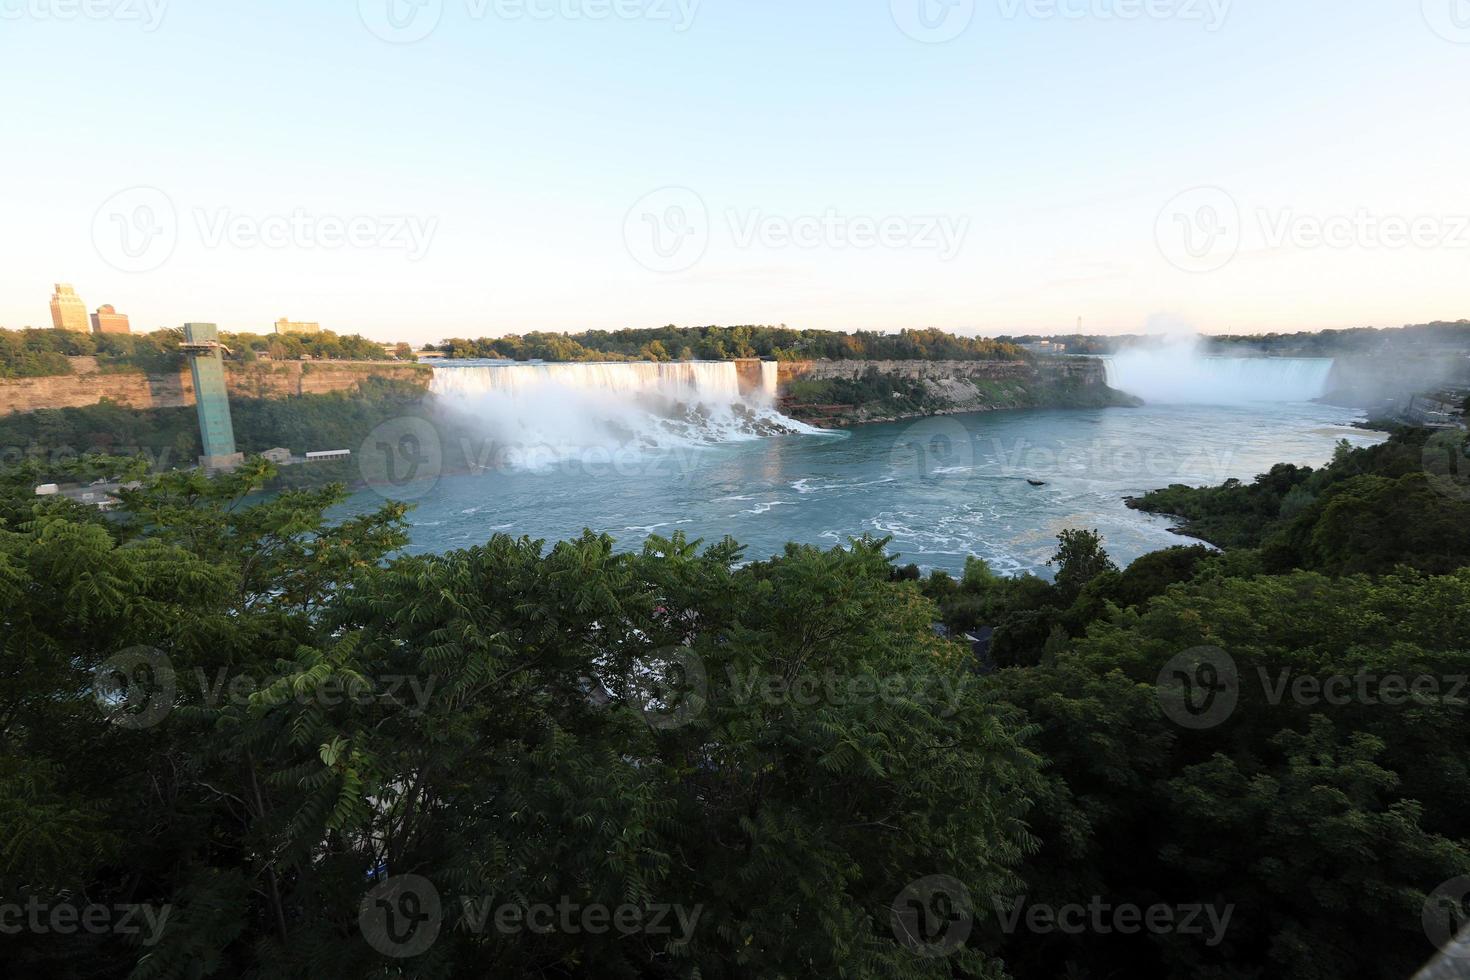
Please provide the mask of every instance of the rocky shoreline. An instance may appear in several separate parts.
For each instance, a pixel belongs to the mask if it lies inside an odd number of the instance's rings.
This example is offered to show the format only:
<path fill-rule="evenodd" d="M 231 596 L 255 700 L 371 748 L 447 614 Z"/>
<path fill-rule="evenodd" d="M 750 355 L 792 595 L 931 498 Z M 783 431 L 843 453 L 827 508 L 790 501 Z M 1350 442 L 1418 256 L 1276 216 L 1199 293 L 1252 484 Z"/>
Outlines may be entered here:
<path fill-rule="evenodd" d="M 840 429 L 861 425 L 939 416 L 1025 409 L 1132 407 L 1142 403 L 1139 399 L 1107 386 L 1101 373 L 1049 373 L 1039 370 L 998 378 L 975 377 L 967 372 L 959 376 L 897 374 L 871 369 L 858 376 L 832 376 L 818 379 L 800 378 L 782 386 L 779 408 L 787 416 L 817 427 Z"/>

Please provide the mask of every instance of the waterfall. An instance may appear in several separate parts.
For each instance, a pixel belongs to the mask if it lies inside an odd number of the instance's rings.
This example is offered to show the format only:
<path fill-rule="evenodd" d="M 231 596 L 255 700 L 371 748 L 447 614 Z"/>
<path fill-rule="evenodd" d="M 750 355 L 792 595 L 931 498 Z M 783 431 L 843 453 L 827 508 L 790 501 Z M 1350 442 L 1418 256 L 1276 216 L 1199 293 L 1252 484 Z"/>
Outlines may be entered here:
<path fill-rule="evenodd" d="M 467 361 L 435 366 L 432 390 L 444 406 L 500 444 L 545 462 L 559 461 L 590 450 L 637 451 L 708 445 L 767 436 L 818 431 L 776 411 L 776 364 L 762 364 L 758 377 L 742 384 L 741 372 L 734 362 L 531 363 L 495 361 Z"/>
<path fill-rule="evenodd" d="M 1108 385 L 1139 397 L 1150 403 L 1224 405 L 1260 402 L 1306 402 L 1325 396 L 1334 361 L 1325 358 L 1233 357 L 1204 356 L 1191 347 L 1168 346 L 1161 348 L 1133 348 L 1105 358 Z"/>
<path fill-rule="evenodd" d="M 761 388 L 763 397 L 767 399 L 768 404 L 774 405 L 778 395 L 779 364 L 772 361 L 761 361 L 762 383 Z"/>

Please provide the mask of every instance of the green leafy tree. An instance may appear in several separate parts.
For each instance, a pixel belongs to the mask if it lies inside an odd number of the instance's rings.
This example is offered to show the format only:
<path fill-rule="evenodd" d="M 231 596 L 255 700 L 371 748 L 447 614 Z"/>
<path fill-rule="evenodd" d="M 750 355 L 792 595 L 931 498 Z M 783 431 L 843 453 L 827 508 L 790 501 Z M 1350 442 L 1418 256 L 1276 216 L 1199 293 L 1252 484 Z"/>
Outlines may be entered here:
<path fill-rule="evenodd" d="M 1059 549 L 1048 564 L 1057 566 L 1056 584 L 1064 599 L 1068 601 L 1076 598 L 1086 585 L 1103 573 L 1117 572 L 1117 567 L 1103 549 L 1101 535 L 1095 530 L 1066 529 L 1058 535 Z"/>
<path fill-rule="evenodd" d="M 1470 627 L 1470 569 L 1450 575 L 1331 578 L 1311 573 L 1244 579 L 1203 575 L 1150 600 L 1145 609 L 1091 624 L 1086 637 L 1045 665 L 994 675 L 999 696 L 1025 711 L 1038 727 L 1037 750 L 1053 764 L 1032 820 L 1044 847 L 1024 870 L 1038 901 L 1066 903 L 1101 894 L 1113 903 L 1234 906 L 1226 942 L 1209 948 L 1196 937 L 1173 935 L 1154 940 L 1087 933 L 1048 944 L 1013 936 L 1006 956 L 1021 976 L 1059 976 L 1070 961 L 1101 975 L 1121 969 L 1148 975 L 1345 977 L 1411 975 L 1431 953 L 1419 922 L 1426 894 L 1463 871 L 1470 854 L 1462 808 L 1470 792 L 1465 701 L 1451 687 L 1470 667 L 1463 639 Z M 1233 709 L 1203 728 L 1183 726 L 1167 713 L 1156 685 L 1165 668 L 1183 651 L 1211 646 L 1228 655 L 1239 698 Z M 1429 696 L 1395 698 L 1388 677 L 1436 684 Z M 1351 696 L 1327 699 L 1314 684 L 1340 677 Z"/>
<path fill-rule="evenodd" d="M 340 487 L 254 497 L 272 471 L 258 460 L 224 478 L 182 472 L 144 479 L 113 518 L 34 498 L 17 477 L 0 543 L 6 682 L 0 702 L 0 882 L 6 897 L 145 902 L 171 911 L 146 948 L 106 935 L 75 943 L 29 933 L 6 952 L 21 974 L 154 977 L 217 975 L 357 977 L 407 969 L 412 975 L 713 976 L 1001 976 L 1000 963 L 976 943 L 943 960 L 916 955 L 893 929 L 890 908 L 911 883 L 939 873 L 963 884 L 977 900 L 1018 889 L 1017 869 L 1034 842 L 1023 823 L 1039 763 L 1022 745 L 1015 711 L 989 704 L 970 670 L 968 651 L 932 634 L 933 608 L 912 584 L 896 583 L 881 540 L 827 552 L 795 547 L 773 560 L 747 564 L 738 545 L 652 539 L 641 554 L 618 553 L 609 538 L 591 535 L 555 546 L 504 537 L 446 556 L 389 556 L 404 543 L 402 506 L 331 522 Z M 445 900 L 441 936 L 409 964 L 386 956 L 358 928 L 358 910 L 374 880 L 410 874 L 425 877 Z M 483 910 L 569 903 L 610 908 L 668 905 L 684 911 L 687 930 L 503 931 Z M 109 700 L 95 696 L 116 655 L 134 647 L 163 659 L 151 669 Z M 159 715 L 134 725 L 137 690 Z M 880 679 L 903 682 L 879 697 Z"/>

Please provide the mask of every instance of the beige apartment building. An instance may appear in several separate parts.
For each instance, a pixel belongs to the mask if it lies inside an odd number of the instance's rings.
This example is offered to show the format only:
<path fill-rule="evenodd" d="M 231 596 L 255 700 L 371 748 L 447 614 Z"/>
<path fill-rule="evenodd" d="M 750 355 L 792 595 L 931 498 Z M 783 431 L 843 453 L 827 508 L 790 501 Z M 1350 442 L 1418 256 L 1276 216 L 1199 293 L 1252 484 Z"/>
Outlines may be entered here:
<path fill-rule="evenodd" d="M 85 333 L 89 331 L 90 322 L 85 306 L 70 284 L 56 284 L 50 303 L 53 325 L 55 329 Z"/>

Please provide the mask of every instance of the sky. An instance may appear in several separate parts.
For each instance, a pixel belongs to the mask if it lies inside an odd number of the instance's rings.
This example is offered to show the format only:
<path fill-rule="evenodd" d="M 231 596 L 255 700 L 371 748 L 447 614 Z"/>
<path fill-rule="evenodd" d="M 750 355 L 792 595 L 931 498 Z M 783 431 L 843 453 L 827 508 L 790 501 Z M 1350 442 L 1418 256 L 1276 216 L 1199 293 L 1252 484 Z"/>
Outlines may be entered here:
<path fill-rule="evenodd" d="M 199 320 L 265 333 L 280 316 L 381 339 L 423 342 L 544 330 L 757 323 L 828 329 L 935 327 L 969 333 L 1130 332 L 1165 326 L 1213 333 L 1384 326 L 1470 316 L 1470 0 L 227 0 L 0 0 L 0 327 L 48 326 L 52 284 L 71 282 L 90 309 L 111 302 L 141 331 Z"/>

